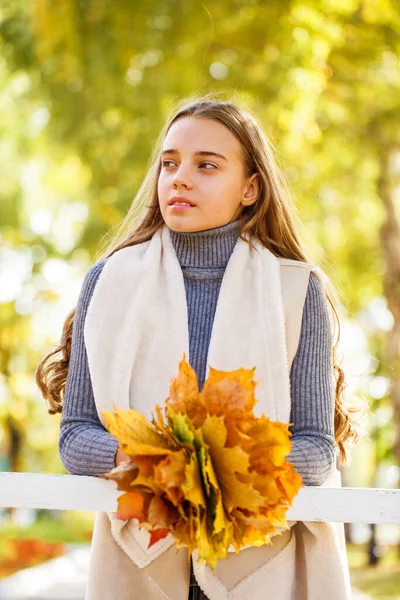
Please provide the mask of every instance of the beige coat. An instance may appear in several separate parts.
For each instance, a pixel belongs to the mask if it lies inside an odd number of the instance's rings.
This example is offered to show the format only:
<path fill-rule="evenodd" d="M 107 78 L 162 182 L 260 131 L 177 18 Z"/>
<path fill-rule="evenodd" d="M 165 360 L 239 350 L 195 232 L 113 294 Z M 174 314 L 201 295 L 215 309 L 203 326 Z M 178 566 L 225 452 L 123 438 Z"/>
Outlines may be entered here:
<path fill-rule="evenodd" d="M 85 320 L 85 340 L 95 399 L 100 419 L 102 409 L 111 410 L 114 403 L 124 408 L 135 407 L 150 419 L 154 404 L 161 404 L 169 394 L 170 379 L 176 375 L 183 352 L 188 356 L 187 306 L 182 272 L 169 237 L 168 227 L 164 226 L 147 242 L 118 251 L 107 262 L 97 283 Z M 267 414 L 271 419 L 290 422 L 290 368 L 298 347 L 304 303 L 310 271 L 315 271 L 323 284 L 323 274 L 316 266 L 277 257 L 257 243 L 257 252 L 239 239 L 225 272 L 219 295 L 206 365 L 222 370 L 256 367 L 256 415 Z M 290 522 L 290 529 L 272 539 L 272 544 L 259 547 L 246 547 L 238 555 L 230 550 L 227 558 L 219 561 L 214 572 L 197 562 L 197 553 L 193 554 L 194 572 L 199 585 L 211 600 L 346 600 L 351 598 L 349 575 L 345 549 L 343 524 Z M 89 579 L 86 600 L 187 600 L 189 588 L 189 556 L 185 549 L 177 550 L 170 535 L 148 549 L 149 533 L 138 528 L 135 520 L 121 522 L 111 513 L 98 513 L 93 536 Z M 340 486 L 340 475 L 334 466 L 326 486 Z"/>

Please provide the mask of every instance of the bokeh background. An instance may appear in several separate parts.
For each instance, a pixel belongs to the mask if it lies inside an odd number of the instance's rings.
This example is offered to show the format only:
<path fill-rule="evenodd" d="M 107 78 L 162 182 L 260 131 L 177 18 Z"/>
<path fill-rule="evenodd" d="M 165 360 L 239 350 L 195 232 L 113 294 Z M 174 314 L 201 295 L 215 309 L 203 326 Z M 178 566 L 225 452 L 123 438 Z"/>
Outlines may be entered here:
<path fill-rule="evenodd" d="M 277 147 L 277 160 L 286 173 L 303 224 L 300 234 L 309 251 L 320 261 L 341 291 L 341 355 L 346 375 L 348 400 L 359 397 L 368 400 L 367 433 L 352 452 L 351 463 L 342 469 L 343 486 L 399 488 L 400 460 L 400 4 L 394 0 L 250 0 L 245 1 L 135 0 L 0 0 L 0 464 L 1 471 L 65 473 L 57 452 L 59 416 L 50 416 L 34 380 L 34 370 L 43 356 L 57 345 L 67 313 L 75 306 L 84 275 L 96 257 L 101 240 L 124 217 L 142 181 L 155 140 L 175 102 L 191 94 L 218 91 L 245 104 L 258 117 L 268 137 Z M 0 577 L 5 577 L 23 567 L 66 552 L 73 544 L 90 542 L 93 513 L 5 510 L 0 512 Z M 376 599 L 400 598 L 400 528 L 396 526 L 346 526 L 353 584 Z"/>

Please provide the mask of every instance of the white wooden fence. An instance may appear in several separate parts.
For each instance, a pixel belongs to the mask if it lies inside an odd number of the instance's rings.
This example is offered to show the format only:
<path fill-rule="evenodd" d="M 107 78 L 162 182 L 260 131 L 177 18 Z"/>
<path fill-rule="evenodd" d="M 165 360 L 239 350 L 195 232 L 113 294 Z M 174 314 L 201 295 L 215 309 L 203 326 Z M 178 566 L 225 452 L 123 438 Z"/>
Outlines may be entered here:
<path fill-rule="evenodd" d="M 122 492 L 116 489 L 116 483 L 102 478 L 70 475 L 56 475 L 21 473 L 0 473 L 0 507 L 67 510 L 116 511 L 118 497 Z M 293 505 L 286 514 L 287 520 L 312 521 L 325 521 L 355 523 L 373 523 L 400 524 L 400 489 L 342 488 L 302 487 L 294 500 Z"/>

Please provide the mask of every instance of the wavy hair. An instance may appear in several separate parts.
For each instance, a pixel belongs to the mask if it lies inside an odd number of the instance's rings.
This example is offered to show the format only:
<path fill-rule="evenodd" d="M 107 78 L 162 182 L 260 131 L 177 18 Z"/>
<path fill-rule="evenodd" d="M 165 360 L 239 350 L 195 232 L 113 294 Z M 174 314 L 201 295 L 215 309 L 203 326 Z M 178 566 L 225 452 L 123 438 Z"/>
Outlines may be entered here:
<path fill-rule="evenodd" d="M 155 144 L 143 182 L 123 220 L 108 232 L 99 245 L 105 247 L 97 253 L 95 262 L 111 256 L 120 249 L 150 240 L 153 235 L 164 223 L 159 205 L 157 187 L 161 166 L 161 155 L 163 142 L 171 126 L 180 119 L 190 117 L 212 119 L 225 125 L 236 137 L 241 145 L 246 177 L 258 173 L 260 180 L 260 195 L 254 204 L 244 207 L 240 216 L 240 238 L 246 241 L 243 234 L 249 234 L 257 239 L 276 256 L 315 264 L 322 270 L 324 282 L 323 286 L 330 308 L 330 319 L 333 341 L 336 333 L 336 340 L 332 346 L 333 375 L 335 382 L 335 410 L 334 421 L 335 439 L 342 464 L 347 461 L 347 445 L 356 443 L 363 432 L 361 418 L 365 404 L 356 403 L 348 404 L 344 396 L 345 376 L 336 356 L 340 337 L 340 320 L 335 305 L 339 305 L 339 291 L 317 261 L 313 260 L 301 244 L 298 229 L 301 222 L 290 193 L 286 177 L 274 156 L 277 151 L 276 147 L 265 135 L 256 119 L 248 109 L 231 100 L 219 100 L 215 94 L 206 94 L 199 97 L 193 96 L 179 103 L 167 120 Z M 65 319 L 60 344 L 42 359 L 35 372 L 36 381 L 48 406 L 49 414 L 61 412 L 70 356 L 75 308 Z"/>

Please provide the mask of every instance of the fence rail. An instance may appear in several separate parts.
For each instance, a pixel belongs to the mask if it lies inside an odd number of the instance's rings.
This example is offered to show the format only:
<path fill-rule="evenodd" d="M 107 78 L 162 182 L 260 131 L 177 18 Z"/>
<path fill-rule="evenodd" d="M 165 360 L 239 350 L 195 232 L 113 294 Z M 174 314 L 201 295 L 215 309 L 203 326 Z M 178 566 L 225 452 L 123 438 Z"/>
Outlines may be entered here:
<path fill-rule="evenodd" d="M 0 507 L 66 510 L 84 510 L 110 512 L 116 512 L 118 496 L 123 492 L 117 491 L 115 482 L 96 477 L 69 475 L 55 475 L 24 473 L 0 473 Z M 400 490 L 395 489 L 303 487 L 295 498 L 293 504 L 286 514 L 287 520 L 344 522 L 353 523 L 375 523 L 400 524 Z"/>

